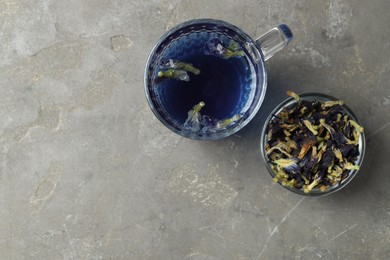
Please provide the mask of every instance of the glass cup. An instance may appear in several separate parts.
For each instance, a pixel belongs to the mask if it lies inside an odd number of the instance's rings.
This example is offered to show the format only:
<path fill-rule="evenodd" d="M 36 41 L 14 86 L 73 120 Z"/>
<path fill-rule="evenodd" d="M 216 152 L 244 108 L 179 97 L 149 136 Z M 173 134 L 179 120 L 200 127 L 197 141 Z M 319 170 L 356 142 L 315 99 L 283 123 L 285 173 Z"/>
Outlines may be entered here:
<path fill-rule="evenodd" d="M 292 40 L 293 36 L 288 26 L 282 24 L 272 29 L 260 37 L 254 40 L 239 28 L 224 21 L 209 19 L 199 19 L 185 22 L 171 29 L 162 36 L 151 51 L 146 66 L 144 80 L 146 97 L 150 107 L 156 116 L 167 128 L 184 137 L 197 140 L 214 140 L 230 136 L 248 124 L 258 111 L 264 99 L 267 83 L 267 74 L 265 62 L 288 44 Z M 214 51 L 221 51 L 232 55 L 221 57 L 221 61 L 205 57 L 221 66 L 214 66 L 212 71 L 215 75 L 211 75 L 215 81 L 197 80 L 196 71 L 192 70 L 187 71 L 173 69 L 168 69 L 164 73 L 170 72 L 166 79 L 161 77 L 162 60 L 172 59 L 187 62 L 188 56 L 192 65 L 202 64 L 208 66 L 202 59 L 205 47 L 211 40 L 220 43 Z M 196 90 L 188 88 L 188 94 L 186 86 L 197 83 L 208 101 L 199 100 L 195 102 Z M 214 117 L 207 116 L 207 108 L 211 112 L 211 107 L 218 116 Z M 172 78 L 175 73 L 179 71 L 185 75 Z M 203 76 L 210 72 L 202 73 L 202 68 L 199 74 Z M 220 81 L 230 87 L 221 86 Z M 187 101 L 194 97 L 192 103 Z M 201 57 L 199 61 L 195 57 Z M 232 66 L 233 70 L 227 70 Z M 221 97 L 225 98 L 222 103 Z"/>

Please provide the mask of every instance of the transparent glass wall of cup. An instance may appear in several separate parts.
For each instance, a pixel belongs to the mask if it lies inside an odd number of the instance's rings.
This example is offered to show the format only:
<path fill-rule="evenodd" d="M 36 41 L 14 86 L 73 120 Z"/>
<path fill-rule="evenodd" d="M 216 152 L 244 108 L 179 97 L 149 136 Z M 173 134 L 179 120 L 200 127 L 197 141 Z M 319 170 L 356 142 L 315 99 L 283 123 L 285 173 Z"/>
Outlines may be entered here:
<path fill-rule="evenodd" d="M 184 137 L 197 140 L 214 140 L 223 138 L 231 135 L 238 131 L 248 124 L 258 111 L 263 101 L 265 95 L 267 83 L 267 74 L 265 61 L 272 57 L 274 54 L 282 49 L 292 40 L 293 36 L 289 28 L 284 24 L 277 26 L 258 38 L 254 40 L 239 28 L 224 21 L 208 19 L 199 19 L 181 23 L 164 34 L 155 45 L 150 54 L 146 66 L 144 80 L 146 97 L 150 107 L 158 119 L 168 128 L 174 132 Z M 227 127 L 211 131 L 207 131 L 195 132 L 183 127 L 183 123 L 175 119 L 170 113 L 168 108 L 169 106 L 155 81 L 157 74 L 156 69 L 159 65 L 160 60 L 168 51 L 173 53 L 183 51 L 182 49 L 171 47 L 179 41 L 185 41 L 190 49 L 192 44 L 196 45 L 200 41 L 205 40 L 201 37 L 208 37 L 215 34 L 219 37 L 224 37 L 232 40 L 239 44 L 250 64 L 250 76 L 251 84 L 245 95 L 240 96 L 239 102 L 240 111 L 232 111 L 232 113 L 240 114 L 240 118 L 227 126 Z"/>

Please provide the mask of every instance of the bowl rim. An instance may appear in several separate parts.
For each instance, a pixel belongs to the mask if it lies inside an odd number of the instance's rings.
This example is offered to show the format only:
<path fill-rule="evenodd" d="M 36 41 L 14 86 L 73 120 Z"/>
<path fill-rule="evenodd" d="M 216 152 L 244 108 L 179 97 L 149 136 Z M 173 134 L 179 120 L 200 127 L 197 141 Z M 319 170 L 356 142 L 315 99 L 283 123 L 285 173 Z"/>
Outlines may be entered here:
<path fill-rule="evenodd" d="M 267 128 L 270 121 L 285 107 L 293 104 L 297 102 L 293 97 L 289 97 L 277 105 L 271 112 L 267 118 L 264 124 L 261 132 L 260 147 L 261 155 L 263 159 L 265 165 L 268 171 L 272 178 L 274 178 L 275 174 L 271 168 L 270 164 L 267 158 L 265 151 L 265 145 L 267 141 Z M 336 185 L 329 187 L 326 191 L 322 191 L 317 188 L 307 193 L 300 189 L 284 186 L 278 181 L 279 185 L 297 194 L 305 196 L 317 197 L 322 196 L 329 195 L 338 191 L 345 187 L 357 174 L 358 170 L 351 170 L 348 177 Z M 341 100 L 326 94 L 315 92 L 309 92 L 307 93 L 298 94 L 298 96 L 304 100 L 334 101 Z M 359 151 L 359 155 L 355 162 L 356 165 L 361 166 L 364 158 L 366 144 L 365 135 L 363 131 L 360 135 L 358 147 Z M 360 125 L 362 125 L 351 109 L 344 103 L 342 106 L 347 114 L 355 121 Z"/>

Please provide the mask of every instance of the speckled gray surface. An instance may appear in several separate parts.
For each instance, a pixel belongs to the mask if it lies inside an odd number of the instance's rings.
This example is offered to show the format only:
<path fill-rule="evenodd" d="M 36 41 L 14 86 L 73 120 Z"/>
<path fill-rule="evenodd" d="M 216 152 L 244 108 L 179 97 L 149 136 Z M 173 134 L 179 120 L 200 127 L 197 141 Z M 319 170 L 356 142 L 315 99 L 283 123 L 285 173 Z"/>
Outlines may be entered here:
<path fill-rule="evenodd" d="M 390 259 L 390 133 L 390 28 L 390 1 L 341 0 L 205 1 L 172 0 L 168 1 L 108 1 L 0 0 L 0 249 L 0 259 L 310 259 Z M 153 115 L 144 97 L 143 82 L 144 64 L 154 43 L 166 30 L 183 21 L 203 17 L 221 19 L 237 25 L 254 37 L 281 23 L 289 24 L 295 36 L 291 45 L 270 60 L 268 92 L 260 112 L 249 125 L 232 137 L 217 142 L 200 142 L 181 138 L 163 127 Z M 366 129 L 367 141 L 366 157 L 359 175 L 341 192 L 322 198 L 302 198 L 273 183 L 261 160 L 259 150 L 259 134 L 266 115 L 284 98 L 288 88 L 297 92 L 322 92 L 343 99 L 355 112 Z"/>

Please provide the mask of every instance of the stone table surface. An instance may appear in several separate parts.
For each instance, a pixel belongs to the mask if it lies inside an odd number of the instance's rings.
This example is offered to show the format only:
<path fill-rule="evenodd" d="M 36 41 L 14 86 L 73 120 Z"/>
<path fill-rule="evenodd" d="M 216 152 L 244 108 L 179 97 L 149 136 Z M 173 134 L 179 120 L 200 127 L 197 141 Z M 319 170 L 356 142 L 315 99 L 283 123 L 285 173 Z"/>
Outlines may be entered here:
<path fill-rule="evenodd" d="M 302 259 L 389 259 L 390 255 L 390 36 L 390 2 L 386 0 L 316 0 L 224 1 L 154 0 L 150 1 L 0 0 L 0 242 L 0 259 Z M 245 128 L 229 138 L 212 142 L 201 142 L 179 137 L 168 130 L 153 115 L 144 97 L 143 74 L 147 57 L 155 42 L 166 30 L 183 21 L 205 17 L 221 19 L 237 25 L 252 36 L 258 36 L 280 23 L 287 23 L 296 37 L 288 47 L 268 61 L 269 77 L 266 98 L 259 113 Z M 301 92 L 321 92 L 344 100 L 356 114 L 365 128 L 367 139 L 366 155 L 361 170 L 353 181 L 343 190 L 323 198 L 310 198 L 296 195 L 273 183 L 261 159 L 259 149 L 260 132 L 266 116 L 285 96 L 286 89 Z"/>

